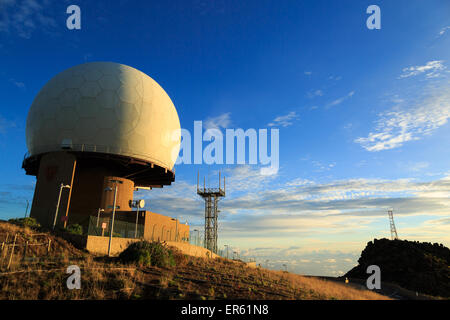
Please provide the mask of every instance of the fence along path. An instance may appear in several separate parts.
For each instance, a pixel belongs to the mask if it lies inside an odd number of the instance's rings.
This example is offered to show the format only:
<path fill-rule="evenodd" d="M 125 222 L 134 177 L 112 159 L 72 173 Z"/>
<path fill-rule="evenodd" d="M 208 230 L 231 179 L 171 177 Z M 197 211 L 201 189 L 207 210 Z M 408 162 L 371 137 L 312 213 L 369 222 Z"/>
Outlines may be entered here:
<path fill-rule="evenodd" d="M 0 268 L 4 266 L 5 262 L 7 261 L 6 269 L 10 269 L 11 264 L 13 257 L 15 254 L 16 248 L 23 248 L 22 257 L 22 261 L 25 261 L 28 252 L 28 248 L 39 246 L 45 246 L 47 250 L 47 254 L 49 254 L 51 249 L 51 243 L 52 241 L 48 234 L 42 233 L 26 235 L 20 232 L 16 232 L 13 237 L 11 233 L 4 233 L 0 235 L 4 236 L 4 240 L 1 245 L 0 260 Z M 34 243 L 32 240 L 30 244 L 30 240 L 34 237 L 39 237 L 44 236 L 49 237 L 45 241 L 41 242 Z M 18 236 L 22 236 L 22 240 L 21 243 L 17 243 Z M 8 250 L 9 252 L 9 259 L 8 256 Z"/>

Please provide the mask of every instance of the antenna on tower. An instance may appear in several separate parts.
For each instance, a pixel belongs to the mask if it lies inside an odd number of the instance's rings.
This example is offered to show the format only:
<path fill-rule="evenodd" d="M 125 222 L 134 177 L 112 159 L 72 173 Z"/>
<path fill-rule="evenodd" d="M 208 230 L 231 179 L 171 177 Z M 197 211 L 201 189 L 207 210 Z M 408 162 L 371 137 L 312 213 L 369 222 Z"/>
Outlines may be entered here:
<path fill-rule="evenodd" d="M 224 189 L 221 188 L 221 174 L 219 170 L 219 188 L 206 188 L 205 179 L 204 180 L 204 186 L 203 190 L 198 188 L 198 183 L 197 186 L 197 194 L 201 196 L 205 201 L 205 224 L 204 245 L 205 247 L 215 253 L 217 253 L 218 223 L 218 214 L 221 210 L 218 210 L 218 202 L 221 197 L 225 197 L 225 176 L 224 179 Z M 198 181 L 199 179 L 199 172 L 198 174 Z"/>
<path fill-rule="evenodd" d="M 388 209 L 388 213 L 390 224 L 391 240 L 398 240 L 398 236 L 395 225 L 393 217 L 393 209 Z"/>

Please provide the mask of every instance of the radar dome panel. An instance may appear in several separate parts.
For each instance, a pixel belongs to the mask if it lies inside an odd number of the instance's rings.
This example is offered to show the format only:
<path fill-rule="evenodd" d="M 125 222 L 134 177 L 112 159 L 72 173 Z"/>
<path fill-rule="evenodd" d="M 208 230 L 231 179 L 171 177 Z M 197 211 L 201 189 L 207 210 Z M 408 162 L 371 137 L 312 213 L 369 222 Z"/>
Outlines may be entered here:
<path fill-rule="evenodd" d="M 71 141 L 75 151 L 81 147 L 97 150 L 104 150 L 108 153 L 141 159 L 171 170 L 176 160 L 180 146 L 180 124 L 177 112 L 170 98 L 157 82 L 142 72 L 126 65 L 108 62 L 92 62 L 70 68 L 60 73 L 50 80 L 40 91 L 31 105 L 27 120 L 26 136 L 28 149 L 30 156 L 61 150 L 63 141 Z"/>

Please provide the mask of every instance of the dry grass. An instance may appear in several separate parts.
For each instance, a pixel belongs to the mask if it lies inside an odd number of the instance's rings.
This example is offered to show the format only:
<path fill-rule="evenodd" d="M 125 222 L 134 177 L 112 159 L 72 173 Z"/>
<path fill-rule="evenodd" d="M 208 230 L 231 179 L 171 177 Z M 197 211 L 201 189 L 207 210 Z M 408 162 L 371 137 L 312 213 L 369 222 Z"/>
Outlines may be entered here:
<path fill-rule="evenodd" d="M 389 298 L 368 290 L 359 290 L 351 287 L 343 283 L 342 284 L 311 277 L 305 277 L 300 275 L 288 273 L 281 274 L 281 277 L 285 277 L 293 286 L 308 291 L 313 291 L 319 294 L 319 298 L 327 299 L 350 300 L 390 300 Z M 284 272 L 274 272 L 279 274 Z"/>
<path fill-rule="evenodd" d="M 19 250 L 13 257 L 13 262 L 9 271 L 2 267 L 0 271 L 0 299 L 144 299 L 347 299 L 387 299 L 387 297 L 369 291 L 352 288 L 347 285 L 288 273 L 256 268 L 250 268 L 243 263 L 235 262 L 221 258 L 213 260 L 186 256 L 174 250 L 176 266 L 167 268 L 143 267 L 131 264 L 127 265 L 121 264 L 118 259 L 97 257 L 74 248 L 71 244 L 51 234 L 46 234 L 43 239 L 51 239 L 54 244 L 50 253 L 45 250 L 29 251 L 41 260 L 37 263 L 25 262 Z M 1 236 L 6 232 L 18 233 L 18 244 L 34 239 L 32 230 L 0 222 L 0 242 L 5 240 Z M 68 276 L 65 269 L 72 264 L 78 265 L 81 270 L 81 290 L 68 290 L 66 284 Z"/>

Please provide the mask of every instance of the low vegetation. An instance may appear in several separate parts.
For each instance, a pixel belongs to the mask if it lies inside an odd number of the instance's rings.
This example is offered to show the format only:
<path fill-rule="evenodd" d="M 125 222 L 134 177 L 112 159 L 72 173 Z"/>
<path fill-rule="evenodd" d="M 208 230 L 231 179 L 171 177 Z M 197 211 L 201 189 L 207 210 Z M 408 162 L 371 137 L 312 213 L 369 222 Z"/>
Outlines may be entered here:
<path fill-rule="evenodd" d="M 83 234 L 83 227 L 81 225 L 77 224 L 74 224 L 67 227 L 67 232 L 72 233 L 70 234 L 81 235 Z"/>
<path fill-rule="evenodd" d="M 36 220 L 36 219 L 29 217 L 25 217 L 27 218 L 18 218 L 10 219 L 9 222 L 17 225 L 31 228 L 36 229 L 40 228 L 41 227 L 39 223 Z"/>
<path fill-rule="evenodd" d="M 172 250 L 162 245 L 161 243 L 157 242 L 140 241 L 133 243 L 119 255 L 119 260 L 125 263 L 136 263 L 140 266 L 154 266 L 162 268 L 175 266 L 175 262 L 174 255 Z"/>

